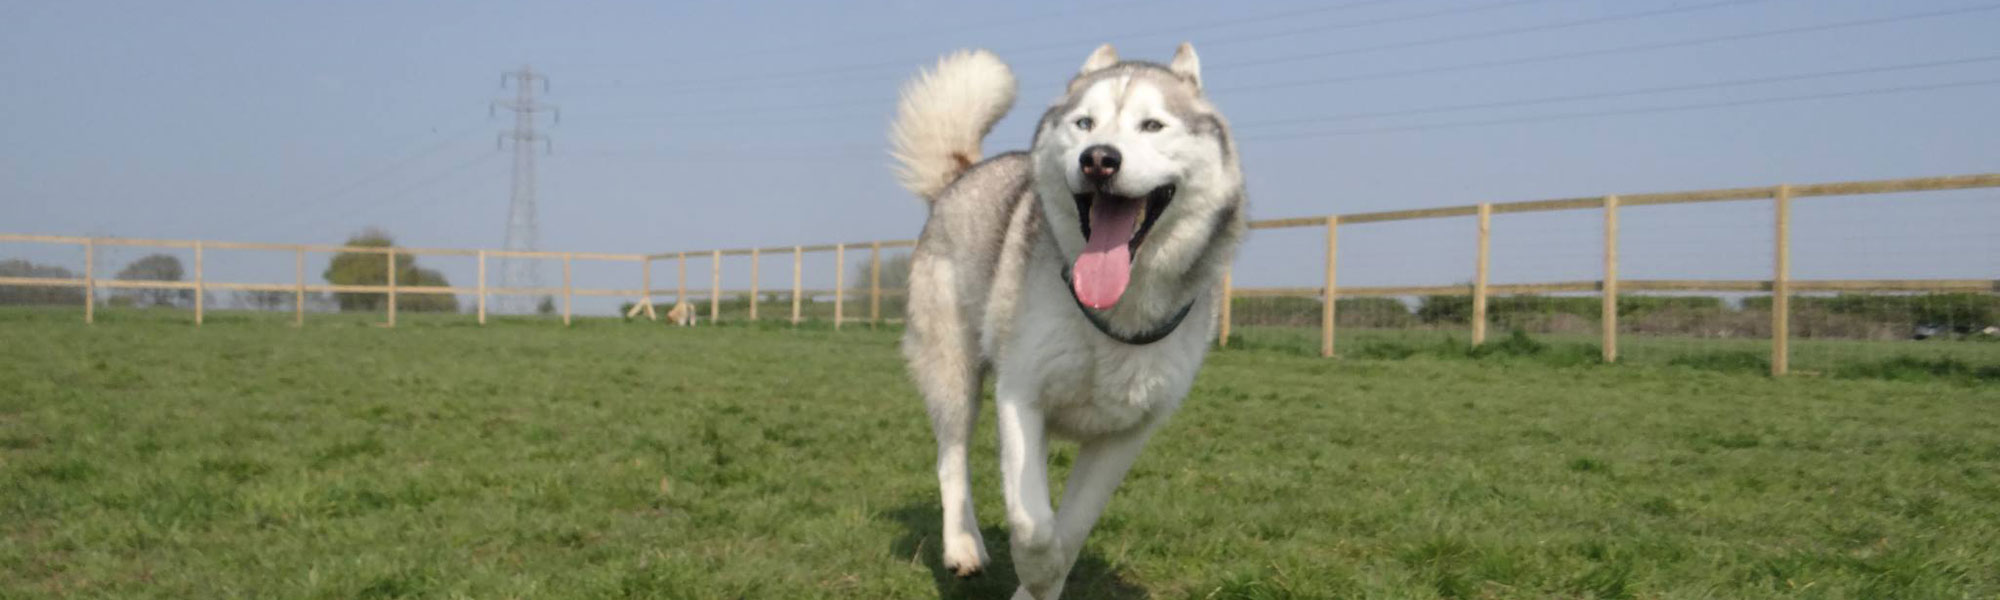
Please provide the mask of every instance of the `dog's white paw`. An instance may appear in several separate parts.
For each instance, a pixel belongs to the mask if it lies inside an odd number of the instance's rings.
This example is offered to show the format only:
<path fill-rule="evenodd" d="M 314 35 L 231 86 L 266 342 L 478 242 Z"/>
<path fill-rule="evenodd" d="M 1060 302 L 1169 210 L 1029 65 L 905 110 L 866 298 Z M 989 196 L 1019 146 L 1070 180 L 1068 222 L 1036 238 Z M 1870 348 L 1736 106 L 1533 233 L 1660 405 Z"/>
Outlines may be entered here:
<path fill-rule="evenodd" d="M 1011 596 L 1012 600 L 1057 600 L 1060 596 L 1062 592 L 1062 587 L 1058 585 L 1052 588 L 1045 589 L 1042 593 L 1038 595 L 1026 585 L 1017 586 L 1016 592 Z"/>
<path fill-rule="evenodd" d="M 968 532 L 959 532 L 947 533 L 944 537 L 943 561 L 945 568 L 951 571 L 956 577 L 963 578 L 973 577 L 982 573 L 988 560 L 981 535 L 975 530 Z"/>
<path fill-rule="evenodd" d="M 1017 591 L 1016 598 L 1031 597 L 1039 599 L 1053 598 L 1059 595 L 1062 584 L 1067 574 L 1063 548 L 1051 535 L 1042 540 L 1030 535 L 1030 539 L 1013 545 L 1013 563 L 1022 588 Z"/>

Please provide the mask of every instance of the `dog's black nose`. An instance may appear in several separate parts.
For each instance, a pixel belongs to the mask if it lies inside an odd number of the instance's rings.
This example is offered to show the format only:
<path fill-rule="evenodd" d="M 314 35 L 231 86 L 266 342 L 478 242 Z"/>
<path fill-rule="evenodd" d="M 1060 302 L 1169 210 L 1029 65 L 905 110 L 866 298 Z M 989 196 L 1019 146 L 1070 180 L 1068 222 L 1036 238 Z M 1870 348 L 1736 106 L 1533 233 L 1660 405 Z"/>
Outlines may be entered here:
<path fill-rule="evenodd" d="M 1099 144 L 1086 148 L 1080 156 L 1080 167 L 1082 175 L 1088 180 L 1095 183 L 1102 183 L 1109 180 L 1117 173 L 1122 161 L 1121 153 L 1112 146 Z"/>

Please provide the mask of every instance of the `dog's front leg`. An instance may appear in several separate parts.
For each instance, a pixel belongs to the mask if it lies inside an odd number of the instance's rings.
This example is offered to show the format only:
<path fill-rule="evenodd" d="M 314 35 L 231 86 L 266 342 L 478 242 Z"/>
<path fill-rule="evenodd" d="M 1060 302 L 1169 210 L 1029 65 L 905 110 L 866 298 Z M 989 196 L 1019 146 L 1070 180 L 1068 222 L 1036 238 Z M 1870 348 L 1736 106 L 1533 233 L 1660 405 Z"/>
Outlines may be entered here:
<path fill-rule="evenodd" d="M 1149 424 L 1131 431 L 1086 441 L 1081 444 L 1067 481 L 1057 517 L 1059 536 L 1066 550 L 1065 565 L 1074 565 L 1089 534 L 1129 469 L 1141 453 L 1154 428 Z"/>
<path fill-rule="evenodd" d="M 1059 592 L 1061 583 L 1067 572 L 1067 552 L 1062 546 L 1048 492 L 1047 467 L 1046 416 L 1039 404 L 1035 390 L 1039 385 L 1002 378 L 996 384 L 996 413 L 998 424 L 1000 459 L 1014 568 L 1021 585 L 1014 597 L 1018 599 L 1052 600 Z"/>

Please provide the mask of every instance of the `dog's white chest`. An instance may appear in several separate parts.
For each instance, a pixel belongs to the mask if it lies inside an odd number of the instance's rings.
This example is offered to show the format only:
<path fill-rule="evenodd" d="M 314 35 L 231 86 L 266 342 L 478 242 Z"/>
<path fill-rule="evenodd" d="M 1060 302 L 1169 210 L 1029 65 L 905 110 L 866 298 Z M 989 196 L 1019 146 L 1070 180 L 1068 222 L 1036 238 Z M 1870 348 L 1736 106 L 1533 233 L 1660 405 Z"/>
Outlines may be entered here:
<path fill-rule="evenodd" d="M 1149 352 L 1145 349 L 1102 348 L 1090 353 L 1090 358 L 1068 367 L 1058 366 L 1045 382 L 1041 397 L 1045 403 L 1051 429 L 1070 437 L 1083 437 L 1128 430 L 1176 408 L 1187 387 L 1180 372 L 1164 361 L 1163 352 Z"/>
<path fill-rule="evenodd" d="M 1112 340 L 1085 322 L 1067 296 L 1059 296 L 1060 303 L 1036 298 L 1022 308 L 1034 317 L 1025 322 L 1046 325 L 1023 327 L 1003 359 L 1000 377 L 1007 377 L 1010 373 L 1036 378 L 1040 383 L 1038 393 L 1050 430 L 1066 437 L 1081 438 L 1128 430 L 1175 411 L 1188 391 L 1206 350 L 1206 326 L 1192 318 L 1167 338 L 1147 345 L 1132 345 Z"/>

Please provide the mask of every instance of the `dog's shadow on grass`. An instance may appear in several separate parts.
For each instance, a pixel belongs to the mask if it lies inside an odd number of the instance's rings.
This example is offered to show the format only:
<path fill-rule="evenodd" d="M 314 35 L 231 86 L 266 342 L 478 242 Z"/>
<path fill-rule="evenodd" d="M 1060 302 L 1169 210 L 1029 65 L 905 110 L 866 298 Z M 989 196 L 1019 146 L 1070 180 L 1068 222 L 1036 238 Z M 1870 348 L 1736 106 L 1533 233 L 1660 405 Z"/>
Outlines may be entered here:
<path fill-rule="evenodd" d="M 983 574 L 967 579 L 959 579 L 943 566 L 941 552 L 941 507 L 933 500 L 911 502 L 883 516 L 901 525 L 905 532 L 891 545 L 891 555 L 901 560 L 920 561 L 930 569 L 940 599 L 988 599 L 1010 597 L 1019 583 L 1013 573 L 1007 533 L 1002 527 L 990 526 L 981 529 L 990 559 Z M 1147 591 L 1128 582 L 1087 545 L 1069 574 L 1064 592 L 1064 597 L 1119 600 L 1148 598 Z"/>

